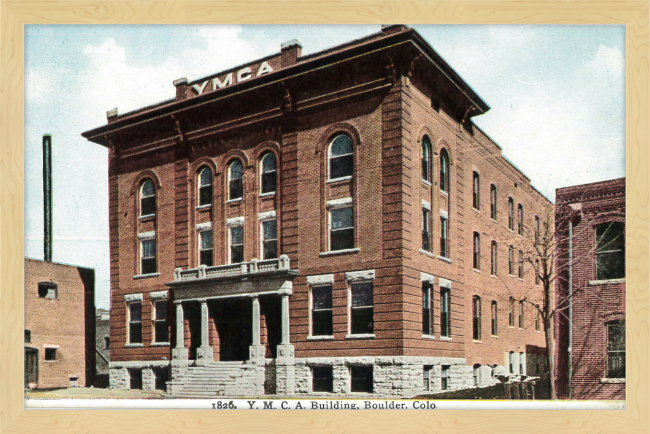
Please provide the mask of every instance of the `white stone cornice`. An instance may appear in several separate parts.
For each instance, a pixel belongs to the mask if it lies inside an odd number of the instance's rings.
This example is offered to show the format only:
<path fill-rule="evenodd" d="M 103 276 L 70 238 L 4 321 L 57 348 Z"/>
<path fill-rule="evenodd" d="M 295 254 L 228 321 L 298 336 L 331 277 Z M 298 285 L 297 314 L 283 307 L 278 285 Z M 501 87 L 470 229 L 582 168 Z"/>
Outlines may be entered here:
<path fill-rule="evenodd" d="M 349 282 L 354 282 L 372 280 L 375 278 L 375 270 L 374 269 L 370 270 L 365 270 L 350 272 L 346 272 L 346 280 Z"/>
<path fill-rule="evenodd" d="M 125 302 L 130 303 L 128 302 L 141 301 L 143 300 L 143 294 L 141 293 L 137 293 L 135 294 L 125 294 L 124 296 Z"/>

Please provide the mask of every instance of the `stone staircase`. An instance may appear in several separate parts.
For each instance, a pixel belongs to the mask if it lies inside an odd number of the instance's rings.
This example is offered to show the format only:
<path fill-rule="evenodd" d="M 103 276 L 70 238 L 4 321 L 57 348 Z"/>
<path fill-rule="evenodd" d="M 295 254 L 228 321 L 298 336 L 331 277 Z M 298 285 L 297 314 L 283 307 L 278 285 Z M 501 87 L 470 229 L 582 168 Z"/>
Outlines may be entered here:
<path fill-rule="evenodd" d="M 231 362 L 214 362 L 204 366 L 172 367 L 172 381 L 168 382 L 167 398 L 212 398 L 222 396 L 253 396 L 257 394 L 259 388 L 258 383 L 264 384 L 264 368 L 241 361 Z"/>

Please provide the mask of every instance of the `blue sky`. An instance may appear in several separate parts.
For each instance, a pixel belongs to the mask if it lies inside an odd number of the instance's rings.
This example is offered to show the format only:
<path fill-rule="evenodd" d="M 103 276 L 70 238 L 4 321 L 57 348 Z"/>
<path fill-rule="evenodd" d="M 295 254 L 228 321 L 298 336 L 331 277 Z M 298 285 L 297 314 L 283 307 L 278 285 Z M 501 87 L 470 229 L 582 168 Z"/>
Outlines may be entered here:
<path fill-rule="evenodd" d="M 380 25 L 285 26 L 281 25 L 211 26 L 102 26 L 26 25 L 25 30 L 25 256 L 43 258 L 42 134 L 53 134 L 54 202 L 54 261 L 96 268 L 96 306 L 109 307 L 108 203 L 107 149 L 84 140 L 79 133 L 106 123 L 106 111 L 118 106 L 120 113 L 174 97 L 173 80 L 182 77 L 194 79 L 279 51 L 281 43 L 296 38 L 303 44 L 303 55 L 379 31 Z M 625 26 L 490 26 L 427 25 L 413 26 L 491 107 L 491 111 L 473 120 L 503 148 L 504 155 L 530 177 L 533 185 L 553 201 L 555 188 L 625 176 Z"/>

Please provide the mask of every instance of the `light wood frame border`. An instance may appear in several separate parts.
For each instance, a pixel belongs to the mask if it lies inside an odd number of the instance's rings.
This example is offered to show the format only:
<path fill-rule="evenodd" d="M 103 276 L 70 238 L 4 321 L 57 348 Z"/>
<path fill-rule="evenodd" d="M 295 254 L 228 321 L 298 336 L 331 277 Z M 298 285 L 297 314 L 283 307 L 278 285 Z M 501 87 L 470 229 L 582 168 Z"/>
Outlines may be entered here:
<path fill-rule="evenodd" d="M 389 1 L 296 1 L 292 0 L 152 2 L 146 1 L 0 1 L 0 345 L 0 433 L 92 432 L 101 433 L 255 432 L 310 433 L 314 432 L 423 433 L 594 433 L 598 432 L 649 433 L 649 376 L 648 219 L 649 179 L 649 88 L 648 1 L 529 1 L 465 1 L 461 2 Z M 462 413 L 450 411 L 369 412 L 347 411 L 240 411 L 224 412 L 165 410 L 128 411 L 106 410 L 23 410 L 23 291 L 24 271 L 23 96 L 24 24 L 161 24 L 184 23 L 357 23 L 534 24 L 549 23 L 572 24 L 626 24 L 627 136 L 627 362 L 627 409 L 623 411 L 475 411 Z"/>

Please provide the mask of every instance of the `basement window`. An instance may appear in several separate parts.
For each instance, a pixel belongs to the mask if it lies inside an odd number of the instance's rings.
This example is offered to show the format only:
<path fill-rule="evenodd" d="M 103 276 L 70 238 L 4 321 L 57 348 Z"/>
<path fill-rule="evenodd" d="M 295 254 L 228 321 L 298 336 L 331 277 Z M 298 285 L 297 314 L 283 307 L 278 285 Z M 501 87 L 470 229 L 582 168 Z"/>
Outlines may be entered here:
<path fill-rule="evenodd" d="M 27 343 L 31 343 L 31 330 L 27 330 L 23 331 L 25 332 L 24 342 Z"/>
<path fill-rule="evenodd" d="M 57 360 L 57 348 L 45 348 L 45 360 L 48 361 L 53 361 Z"/>
<path fill-rule="evenodd" d="M 38 282 L 38 294 L 40 298 L 45 298 L 54 299 L 58 298 L 58 284 L 51 282 Z"/>
<path fill-rule="evenodd" d="M 333 392 L 333 366 L 316 366 L 312 368 L 312 388 L 313 392 Z"/>
<path fill-rule="evenodd" d="M 350 368 L 351 374 L 351 392 L 356 392 L 373 393 L 373 366 L 353 366 Z"/>
<path fill-rule="evenodd" d="M 130 378 L 130 389 L 135 390 L 142 390 L 142 369 L 128 369 L 129 374 Z"/>

